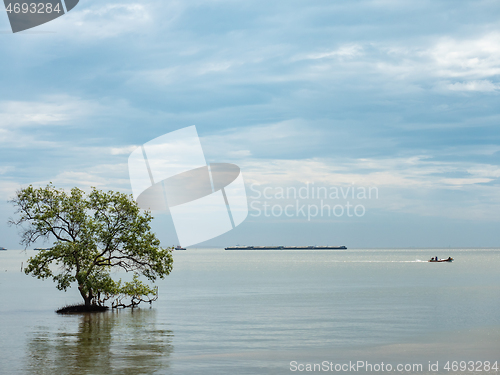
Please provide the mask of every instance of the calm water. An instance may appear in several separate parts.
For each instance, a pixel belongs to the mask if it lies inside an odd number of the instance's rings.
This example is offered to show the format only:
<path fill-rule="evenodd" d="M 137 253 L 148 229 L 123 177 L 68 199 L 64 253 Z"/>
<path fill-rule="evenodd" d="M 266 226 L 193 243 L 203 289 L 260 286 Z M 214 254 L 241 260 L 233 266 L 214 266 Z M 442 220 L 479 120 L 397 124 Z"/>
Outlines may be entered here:
<path fill-rule="evenodd" d="M 375 363 L 407 364 L 422 363 L 425 374 L 429 362 L 439 361 L 441 373 L 446 360 L 500 361 L 500 250 L 358 250 L 336 251 L 231 251 L 201 249 L 175 252 L 173 273 L 159 282 L 160 298 L 152 307 L 93 315 L 59 316 L 53 312 L 58 307 L 80 301 L 76 289 L 66 293 L 57 291 L 53 282 L 37 280 L 20 272 L 21 263 L 36 252 L 0 251 L 0 374 L 291 374 L 290 362 L 305 363 L 364 361 Z M 455 263 L 432 264 L 423 261 L 433 256 L 454 257 Z"/>

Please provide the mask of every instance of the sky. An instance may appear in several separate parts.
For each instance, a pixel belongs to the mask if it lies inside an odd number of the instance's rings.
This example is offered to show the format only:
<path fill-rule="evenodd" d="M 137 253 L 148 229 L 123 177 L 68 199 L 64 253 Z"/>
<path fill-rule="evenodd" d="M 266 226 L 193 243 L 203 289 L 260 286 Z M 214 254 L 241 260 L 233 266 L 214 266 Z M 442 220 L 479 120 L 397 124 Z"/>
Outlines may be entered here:
<path fill-rule="evenodd" d="M 16 213 L 9 202 L 16 190 L 29 185 L 44 186 L 51 181 L 59 188 L 96 188 L 132 193 L 127 164 L 131 152 L 153 138 L 195 124 L 207 161 L 233 163 L 240 166 L 248 194 L 249 218 L 236 228 L 199 246 L 260 245 L 344 245 L 349 248 L 436 247 L 500 247 L 500 198 L 500 7 L 496 1 L 383 0 L 361 1 L 240 1 L 228 0 L 172 1 L 158 0 L 126 1 L 82 0 L 71 12 L 49 23 L 13 35 L 5 12 L 0 15 L 0 246 L 20 249 L 18 229 L 6 223 Z M 179 243 L 169 213 L 158 213 L 152 226 L 165 246 Z M 324 187 L 330 194 L 324 200 L 312 195 L 313 188 Z M 302 188 L 302 197 L 280 195 L 280 191 L 297 192 Z M 372 197 L 357 193 L 371 188 Z M 314 211 L 329 206 L 329 214 Z"/>

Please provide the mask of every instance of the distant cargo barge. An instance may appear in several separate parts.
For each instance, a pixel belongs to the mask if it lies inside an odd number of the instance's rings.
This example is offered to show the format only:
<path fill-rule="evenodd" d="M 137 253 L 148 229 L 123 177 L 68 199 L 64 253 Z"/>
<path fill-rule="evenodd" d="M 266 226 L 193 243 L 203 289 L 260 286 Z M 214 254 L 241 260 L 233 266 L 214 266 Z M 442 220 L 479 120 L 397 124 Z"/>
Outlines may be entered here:
<path fill-rule="evenodd" d="M 346 246 L 234 246 L 232 247 L 226 247 L 225 250 L 347 250 Z"/>

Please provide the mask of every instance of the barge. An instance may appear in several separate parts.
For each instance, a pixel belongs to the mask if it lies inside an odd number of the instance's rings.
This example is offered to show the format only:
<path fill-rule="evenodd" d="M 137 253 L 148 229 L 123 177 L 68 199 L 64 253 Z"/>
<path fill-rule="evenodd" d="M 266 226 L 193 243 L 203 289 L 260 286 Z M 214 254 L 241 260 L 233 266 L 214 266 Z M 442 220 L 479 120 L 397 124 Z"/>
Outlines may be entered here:
<path fill-rule="evenodd" d="M 346 246 L 233 246 L 231 247 L 226 247 L 225 250 L 347 250 Z"/>

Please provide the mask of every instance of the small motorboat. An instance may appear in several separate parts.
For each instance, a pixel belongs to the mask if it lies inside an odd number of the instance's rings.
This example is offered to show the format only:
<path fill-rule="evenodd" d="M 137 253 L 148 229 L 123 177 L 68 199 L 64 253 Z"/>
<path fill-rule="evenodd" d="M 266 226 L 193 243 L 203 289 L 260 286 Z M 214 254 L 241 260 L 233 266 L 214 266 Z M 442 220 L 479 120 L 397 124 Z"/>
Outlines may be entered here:
<path fill-rule="evenodd" d="M 184 248 L 179 245 L 175 247 L 174 250 L 186 250 L 186 248 Z"/>
<path fill-rule="evenodd" d="M 451 257 L 450 257 L 446 259 L 437 259 L 437 260 L 433 258 L 427 262 L 452 262 L 454 259 Z"/>

